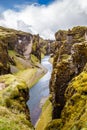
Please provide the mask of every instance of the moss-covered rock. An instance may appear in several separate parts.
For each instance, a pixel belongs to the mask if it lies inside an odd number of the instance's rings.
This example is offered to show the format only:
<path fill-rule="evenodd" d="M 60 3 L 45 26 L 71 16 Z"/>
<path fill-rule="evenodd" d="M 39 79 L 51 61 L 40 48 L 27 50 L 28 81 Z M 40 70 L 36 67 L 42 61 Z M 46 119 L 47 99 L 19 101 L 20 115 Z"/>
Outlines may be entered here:
<path fill-rule="evenodd" d="M 39 60 L 40 61 L 41 61 L 41 57 L 40 44 L 40 40 L 39 42 L 40 38 L 39 35 L 34 35 L 33 38 L 33 43 L 32 50 L 32 54 L 36 56 Z"/>
<path fill-rule="evenodd" d="M 71 30 L 74 35 L 73 36 L 73 42 L 75 43 L 78 42 L 76 43 L 80 42 L 83 42 L 84 40 L 84 36 L 85 32 L 87 29 L 87 27 L 83 26 L 75 26 L 77 27 L 73 27 Z M 55 37 L 56 41 L 64 41 L 62 42 L 66 41 L 66 37 L 68 32 L 67 30 L 60 30 L 55 33 Z"/>
<path fill-rule="evenodd" d="M 9 72 L 10 72 L 10 68 L 8 62 L 9 61 L 7 48 L 9 47 L 5 44 L 7 43 L 3 43 L 0 39 L 0 75 L 5 74 Z"/>
<path fill-rule="evenodd" d="M 46 130 L 86 130 L 87 128 L 87 117 L 86 119 L 87 115 L 87 72 L 85 71 L 83 71 L 83 72 L 79 74 L 79 75 L 72 79 L 67 88 L 65 94 L 66 103 L 63 109 L 61 114 L 61 118 L 59 119 L 53 120 L 47 125 Z"/>
<path fill-rule="evenodd" d="M 25 82 L 23 80 L 19 79 L 18 80 L 15 76 L 11 75 L 4 75 L 6 76 L 1 76 L 0 78 L 0 82 L 3 82 L 5 84 L 5 88 L 0 91 L 0 113 L 1 111 L 0 116 L 0 129 L 3 130 L 3 129 L 10 130 L 14 129 L 21 130 L 19 129 L 25 130 L 23 129 L 28 130 L 28 129 L 33 130 L 33 127 L 30 122 L 29 111 L 27 107 L 26 103 L 28 99 L 28 91 L 29 91 L 27 86 Z"/>
<path fill-rule="evenodd" d="M 36 124 L 35 129 L 38 130 L 44 130 L 47 125 L 52 119 L 52 105 L 50 101 L 49 100 L 48 98 L 45 103 L 42 107 L 42 112 L 39 119 Z"/>
<path fill-rule="evenodd" d="M 87 120 L 86 115 L 87 117 L 87 110 L 86 112 L 87 106 L 87 74 L 86 72 L 82 72 L 81 74 L 72 80 L 69 84 L 67 89 L 66 90 L 65 96 L 66 98 L 66 104 L 62 112 L 62 113 L 61 117 L 64 124 L 63 128 L 61 129 L 66 130 L 66 129 L 70 130 L 77 129 L 75 130 L 83 129 L 87 129 Z"/>
<path fill-rule="evenodd" d="M 51 120 L 53 121 L 49 122 L 45 129 L 46 130 L 62 130 L 62 128 L 63 124 L 61 119 L 54 119 L 56 120 Z"/>
<path fill-rule="evenodd" d="M 87 115 L 86 111 L 87 107 L 86 109 L 87 103 L 86 105 L 87 95 L 87 44 L 84 38 L 83 40 L 86 28 L 87 27 L 77 27 L 72 29 L 72 33 L 76 34 L 73 37 L 73 42 L 70 44 L 66 43 L 68 42 L 63 42 L 62 45 L 60 45 L 56 53 L 55 54 L 53 66 L 53 72 L 51 77 L 50 86 L 50 91 L 52 95 L 51 102 L 52 100 L 53 112 L 53 120 L 47 125 L 46 130 L 83 130 L 87 129 L 87 122 L 86 115 Z M 57 43 L 59 40 L 63 40 L 62 38 L 58 39 L 59 35 L 56 34 L 57 39 Z M 83 41 L 85 41 L 85 42 L 80 42 L 80 40 Z M 80 43 L 75 43 L 76 41 Z M 79 40 L 79 38 L 80 38 L 82 39 Z M 76 30 L 80 29 L 79 30 L 79 31 Z"/>

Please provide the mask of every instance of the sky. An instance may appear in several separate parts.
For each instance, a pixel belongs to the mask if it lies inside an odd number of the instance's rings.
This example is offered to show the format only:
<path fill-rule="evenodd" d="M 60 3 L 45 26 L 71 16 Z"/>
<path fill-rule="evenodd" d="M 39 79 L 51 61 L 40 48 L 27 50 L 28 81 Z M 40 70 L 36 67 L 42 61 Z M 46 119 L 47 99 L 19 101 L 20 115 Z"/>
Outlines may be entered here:
<path fill-rule="evenodd" d="M 0 5 L 4 7 L 5 9 L 12 8 L 10 9 L 14 8 L 14 5 L 18 5 L 29 4 L 37 3 L 41 5 L 44 5 L 42 4 L 47 5 L 53 2 L 55 0 L 1 0 L 0 3 Z"/>
<path fill-rule="evenodd" d="M 40 36 L 46 39 L 52 39 L 56 38 L 54 36 L 55 32 L 59 30 L 60 29 L 68 29 L 73 27 L 74 26 L 87 26 L 87 0 L 1 0 L 0 3 L 0 26 L 2 26 L 15 29 L 24 31 L 29 32 L 33 34 L 40 34 Z"/>

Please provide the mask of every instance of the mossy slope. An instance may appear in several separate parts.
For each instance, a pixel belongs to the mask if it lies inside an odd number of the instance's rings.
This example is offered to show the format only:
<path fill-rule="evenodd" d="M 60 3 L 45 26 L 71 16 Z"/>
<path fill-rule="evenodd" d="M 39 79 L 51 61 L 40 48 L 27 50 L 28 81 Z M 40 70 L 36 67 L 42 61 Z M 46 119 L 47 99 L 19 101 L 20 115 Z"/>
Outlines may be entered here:
<path fill-rule="evenodd" d="M 49 102 L 49 98 L 45 103 L 42 108 L 42 114 L 41 114 L 36 126 L 36 130 L 44 130 L 47 125 L 52 119 L 52 105 L 50 101 Z"/>
<path fill-rule="evenodd" d="M 26 84 L 23 80 L 19 79 L 14 76 L 10 74 L 9 75 L 1 76 L 0 77 L 0 88 L 2 88 L 0 92 L 0 130 L 21 130 L 19 129 L 24 130 L 33 130 L 33 127 L 29 121 L 30 120 L 29 113 L 28 109 L 26 105 L 26 101 L 28 100 L 28 88 Z M 2 86 L 6 87 L 3 90 Z"/>

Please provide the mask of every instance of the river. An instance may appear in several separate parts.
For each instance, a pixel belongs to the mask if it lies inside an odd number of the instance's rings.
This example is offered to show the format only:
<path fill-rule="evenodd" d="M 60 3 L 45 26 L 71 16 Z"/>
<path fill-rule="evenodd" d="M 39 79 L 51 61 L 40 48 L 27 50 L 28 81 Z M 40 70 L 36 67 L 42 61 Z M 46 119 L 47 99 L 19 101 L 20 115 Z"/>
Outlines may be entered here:
<path fill-rule="evenodd" d="M 41 106 L 42 108 L 41 102 L 43 105 L 44 100 L 49 96 L 49 81 L 51 77 L 52 67 L 51 63 L 48 61 L 50 57 L 49 56 L 45 56 L 42 60 L 41 63 L 46 69 L 47 67 L 48 72 L 39 80 L 37 84 L 36 84 L 31 88 L 29 93 L 30 97 L 29 101 L 27 102 L 28 108 L 29 106 L 31 121 L 34 126 L 39 118 L 41 111 Z"/>

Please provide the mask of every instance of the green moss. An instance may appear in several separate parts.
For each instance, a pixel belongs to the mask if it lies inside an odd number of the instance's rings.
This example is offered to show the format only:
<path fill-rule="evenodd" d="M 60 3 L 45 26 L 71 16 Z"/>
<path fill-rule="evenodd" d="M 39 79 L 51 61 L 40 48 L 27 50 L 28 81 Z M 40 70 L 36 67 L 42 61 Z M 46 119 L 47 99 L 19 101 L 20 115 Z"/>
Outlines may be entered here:
<path fill-rule="evenodd" d="M 70 57 L 71 56 L 67 54 L 63 54 L 61 57 L 62 62 L 64 60 L 65 61 L 69 59 Z"/>
<path fill-rule="evenodd" d="M 25 67 L 22 63 L 18 58 L 19 57 L 23 59 L 24 59 L 24 57 L 20 55 L 16 52 L 13 50 L 9 50 L 8 53 L 9 51 L 9 55 L 15 64 L 16 67 L 20 70 L 24 70 L 25 68 Z M 11 63 L 10 62 L 10 64 L 11 64 Z"/>
<path fill-rule="evenodd" d="M 72 30 L 72 34 L 74 34 L 73 38 L 73 42 L 76 43 L 85 41 L 84 40 L 84 35 L 87 28 L 87 27 L 83 26 L 75 26 L 77 27 L 73 27 Z M 59 30 L 59 31 L 55 33 L 55 37 L 57 41 L 58 40 L 65 41 L 66 40 L 66 36 L 68 31 L 66 30 Z"/>
<path fill-rule="evenodd" d="M 9 55 L 12 56 L 14 56 L 18 53 L 13 50 L 8 50 Z"/>
<path fill-rule="evenodd" d="M 10 74 L 8 75 L 0 76 L 0 82 L 3 82 L 5 84 L 6 88 L 2 89 L 2 91 L 0 91 L 0 130 L 14 130 L 12 129 L 17 130 L 33 130 L 33 128 L 30 122 L 29 121 L 29 115 L 28 110 L 26 104 L 27 99 L 28 101 L 28 88 L 25 82 L 21 79 L 17 78 L 14 76 Z"/>
<path fill-rule="evenodd" d="M 85 129 L 87 129 L 87 119 L 85 118 L 87 115 L 87 101 L 86 103 L 87 99 L 87 74 L 86 72 L 82 72 L 81 74 L 72 80 L 67 89 L 65 94 L 66 98 L 66 104 L 62 112 L 62 116 L 61 117 L 64 123 L 64 125 L 62 129 L 63 130 L 75 130 L 73 129 L 77 130 L 82 129 L 80 130 Z"/>
<path fill-rule="evenodd" d="M 45 53 L 41 53 L 41 59 L 43 59 L 45 55 L 43 54 Z"/>
<path fill-rule="evenodd" d="M 50 63 L 53 64 L 54 58 L 52 56 L 49 60 Z"/>
<path fill-rule="evenodd" d="M 35 57 L 32 53 L 31 56 L 31 61 L 36 64 L 38 61 L 39 63 L 39 61 L 36 56 Z"/>
<path fill-rule="evenodd" d="M 84 41 L 84 35 L 87 28 L 87 27 L 83 26 L 76 26 L 78 27 L 74 27 L 73 26 L 72 31 L 75 35 L 74 36 L 74 42 L 80 42 Z"/>
<path fill-rule="evenodd" d="M 0 62 L 0 68 L 4 67 L 3 66 L 2 62 L 1 64 Z"/>
<path fill-rule="evenodd" d="M 36 130 L 44 130 L 47 125 L 52 119 L 52 105 L 50 101 L 49 102 L 49 98 L 45 103 L 42 108 L 42 112 L 36 126 Z"/>
<path fill-rule="evenodd" d="M 54 120 L 53 120 L 49 123 L 45 129 L 46 130 L 62 130 L 62 128 L 63 124 L 61 119 L 56 119 Z"/>
<path fill-rule="evenodd" d="M 29 120 L 26 120 L 26 116 L 22 113 L 14 113 L 10 111 L 10 110 L 5 107 L 1 107 L 0 105 L 0 130 L 21 130 L 19 129 L 24 130 L 33 130 L 33 129 L 32 125 L 27 121 Z"/>

